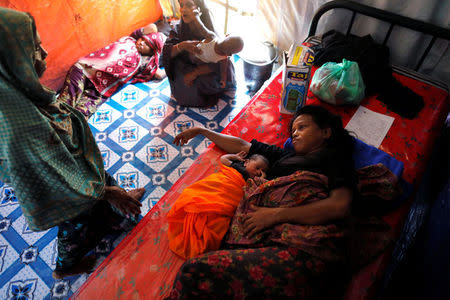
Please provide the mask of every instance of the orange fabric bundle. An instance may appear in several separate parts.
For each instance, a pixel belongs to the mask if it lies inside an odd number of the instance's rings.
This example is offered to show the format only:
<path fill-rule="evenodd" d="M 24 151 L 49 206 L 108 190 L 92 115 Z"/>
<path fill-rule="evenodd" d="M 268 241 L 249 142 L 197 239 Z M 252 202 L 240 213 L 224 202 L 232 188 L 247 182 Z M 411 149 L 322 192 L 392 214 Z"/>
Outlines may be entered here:
<path fill-rule="evenodd" d="M 228 230 L 230 221 L 238 205 L 244 194 L 243 189 L 245 182 L 244 178 L 236 169 L 222 165 L 220 171 L 210 175 L 186 188 L 177 200 L 167 215 L 169 225 L 168 234 L 170 249 L 178 255 L 186 259 L 190 258 L 205 252 L 218 249 L 224 236 Z"/>

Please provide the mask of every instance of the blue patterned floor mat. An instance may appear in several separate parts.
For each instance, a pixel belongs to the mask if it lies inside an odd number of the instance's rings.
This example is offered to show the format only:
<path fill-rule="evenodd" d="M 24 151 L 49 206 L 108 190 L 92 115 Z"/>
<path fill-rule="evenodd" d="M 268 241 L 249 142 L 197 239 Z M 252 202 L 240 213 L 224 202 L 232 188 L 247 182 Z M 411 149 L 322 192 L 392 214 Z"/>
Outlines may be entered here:
<path fill-rule="evenodd" d="M 172 144 L 173 137 L 184 128 L 194 126 L 203 126 L 219 132 L 226 126 L 250 99 L 245 85 L 242 60 L 235 56 L 234 60 L 238 85 L 236 97 L 223 96 L 216 106 L 207 109 L 180 107 L 170 96 L 170 87 L 167 79 L 157 82 L 141 83 L 134 85 L 127 85 L 110 98 L 90 119 L 89 123 L 100 148 L 106 168 L 125 190 L 144 186 L 147 191 L 142 200 L 142 216 L 146 214 L 210 143 L 207 139 L 196 137 L 187 145 L 179 147 Z M 56 241 L 57 227 L 43 232 L 30 232 L 12 188 L 0 182 L 0 299 L 68 299 L 83 283 L 87 279 L 87 275 L 69 277 L 64 280 L 54 280 L 51 275 L 55 266 L 56 254 Z M 107 237 L 95 249 L 96 254 L 100 256 L 98 263 L 102 261 L 122 239 L 124 235 Z"/>

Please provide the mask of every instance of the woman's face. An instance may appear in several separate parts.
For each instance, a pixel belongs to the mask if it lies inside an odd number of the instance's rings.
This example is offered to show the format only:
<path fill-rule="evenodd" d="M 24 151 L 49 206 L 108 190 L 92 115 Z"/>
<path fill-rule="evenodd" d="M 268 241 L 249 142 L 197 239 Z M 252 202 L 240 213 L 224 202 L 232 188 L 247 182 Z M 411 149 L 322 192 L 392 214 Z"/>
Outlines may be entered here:
<path fill-rule="evenodd" d="M 139 53 L 144 56 L 149 56 L 152 54 L 152 50 L 151 49 L 143 38 L 139 38 L 136 42 L 136 47 Z"/>
<path fill-rule="evenodd" d="M 292 125 L 292 141 L 294 149 L 297 154 L 304 155 L 308 154 L 321 149 L 325 142 L 331 135 L 331 129 L 329 128 L 321 129 L 313 120 L 312 116 L 304 114 L 297 117 L 294 121 Z"/>
<path fill-rule="evenodd" d="M 181 17 L 185 23 L 190 23 L 195 16 L 199 13 L 199 9 L 193 0 L 179 0 Z"/>
<path fill-rule="evenodd" d="M 42 47 L 41 40 L 40 36 L 38 32 L 36 32 L 35 51 L 35 60 L 34 65 L 36 72 L 39 77 L 41 77 L 46 69 L 46 65 L 45 58 L 46 58 L 48 54 L 46 50 Z"/>

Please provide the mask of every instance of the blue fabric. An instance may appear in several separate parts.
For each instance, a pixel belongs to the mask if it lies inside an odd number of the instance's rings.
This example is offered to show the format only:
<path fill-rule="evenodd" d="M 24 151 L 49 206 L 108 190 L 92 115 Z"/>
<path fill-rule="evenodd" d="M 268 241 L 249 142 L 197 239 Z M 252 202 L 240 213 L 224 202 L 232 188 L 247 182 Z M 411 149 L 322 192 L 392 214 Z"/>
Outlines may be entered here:
<path fill-rule="evenodd" d="M 403 162 L 399 161 L 390 155 L 383 151 L 354 138 L 355 143 L 354 154 L 354 164 L 355 169 L 359 169 L 364 167 L 370 165 L 381 163 L 387 167 L 390 171 L 400 178 L 402 174 L 404 166 Z M 288 138 L 284 144 L 284 149 L 293 149 L 291 138 Z"/>
<path fill-rule="evenodd" d="M 118 185 L 126 189 L 145 187 L 147 192 L 142 199 L 141 216 L 145 215 L 159 200 L 162 195 L 171 187 L 198 156 L 211 142 L 205 138 L 198 136 L 182 147 L 172 145 L 173 137 L 183 129 L 198 125 L 220 132 L 250 100 L 244 76 L 243 62 L 238 56 L 234 56 L 234 61 L 238 83 L 236 99 L 224 94 L 219 101 L 218 105 L 203 109 L 183 107 L 179 106 L 171 97 L 169 82 L 167 78 L 161 81 L 152 81 L 147 83 L 127 84 L 98 108 L 88 121 L 100 149 L 105 169 L 111 174 L 113 178 L 106 178 L 108 185 Z M 86 279 L 85 275 L 74 276 L 61 280 L 54 280 L 51 274 L 56 265 L 57 253 L 55 246 L 58 228 L 53 228 L 46 232 L 30 232 L 18 203 L 18 198 L 13 188 L 6 183 L 0 181 L 0 299 L 13 298 L 22 295 L 24 299 L 68 299 Z M 110 253 L 124 235 L 116 239 L 117 235 L 110 235 L 101 241 L 93 252 L 96 256 L 105 257 Z"/>
<path fill-rule="evenodd" d="M 404 164 L 400 161 L 383 151 L 373 146 L 367 144 L 354 137 L 355 144 L 354 149 L 354 165 L 355 169 L 359 169 L 363 167 L 380 163 L 384 165 L 394 174 L 399 178 L 399 183 L 403 192 L 402 195 L 392 202 L 386 203 L 384 207 L 386 211 L 394 209 L 398 207 L 409 198 L 413 190 L 413 186 L 401 177 L 403 172 Z M 284 149 L 293 149 L 291 138 L 288 138 L 284 144 Z"/>

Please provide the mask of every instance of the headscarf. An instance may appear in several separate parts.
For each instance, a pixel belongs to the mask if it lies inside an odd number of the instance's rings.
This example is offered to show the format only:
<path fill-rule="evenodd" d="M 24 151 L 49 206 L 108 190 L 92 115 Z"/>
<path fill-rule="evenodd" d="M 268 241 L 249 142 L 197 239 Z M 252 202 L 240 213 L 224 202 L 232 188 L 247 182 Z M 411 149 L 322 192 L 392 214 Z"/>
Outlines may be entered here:
<path fill-rule="evenodd" d="M 35 45 L 32 19 L 25 13 L 20 12 L 4 8 L 0 8 L 0 39 L 1 43 L 0 50 L 0 75 L 28 97 L 35 105 L 42 106 L 54 102 L 55 96 L 54 92 L 42 86 L 34 67 L 34 63 Z"/>
<path fill-rule="evenodd" d="M 198 7 L 199 7 L 201 13 L 200 18 L 200 19 L 207 29 L 211 30 L 212 31 L 217 34 L 214 27 L 209 9 L 205 3 L 204 0 L 194 0 L 194 4 Z M 200 40 L 204 38 L 195 36 L 195 32 L 191 31 L 188 24 L 184 23 L 183 19 L 181 17 L 180 22 L 179 36 L 181 40 L 182 41 L 192 39 L 196 39 Z"/>
<path fill-rule="evenodd" d="M 201 14 L 200 18 L 205 26 L 210 30 L 216 33 L 215 28 L 214 28 L 211 16 L 209 9 L 204 1 L 205 0 L 194 0 L 194 2 L 200 9 Z"/>
<path fill-rule="evenodd" d="M 34 67 L 35 43 L 32 19 L 28 14 L 0 7 L 0 175 L 0 179 L 13 187 L 30 229 L 35 230 L 44 230 L 70 220 L 89 209 L 102 197 L 104 190 L 105 174 L 101 154 L 83 114 L 68 105 L 54 100 L 54 93 L 41 85 Z"/>
<path fill-rule="evenodd" d="M 152 55 L 154 55 L 158 56 L 161 52 L 164 45 L 164 43 L 165 39 L 163 34 L 159 32 L 155 32 L 150 34 L 144 35 L 142 37 L 145 41 L 148 46 L 152 49 L 153 53 Z"/>
<path fill-rule="evenodd" d="M 156 32 L 141 36 L 149 47 L 153 52 L 150 56 L 150 58 L 146 64 L 145 68 L 131 81 L 131 83 L 138 82 L 145 82 L 151 80 L 156 72 L 159 66 L 159 58 L 162 52 L 165 40 L 166 40 L 165 35 L 160 32 Z"/>

